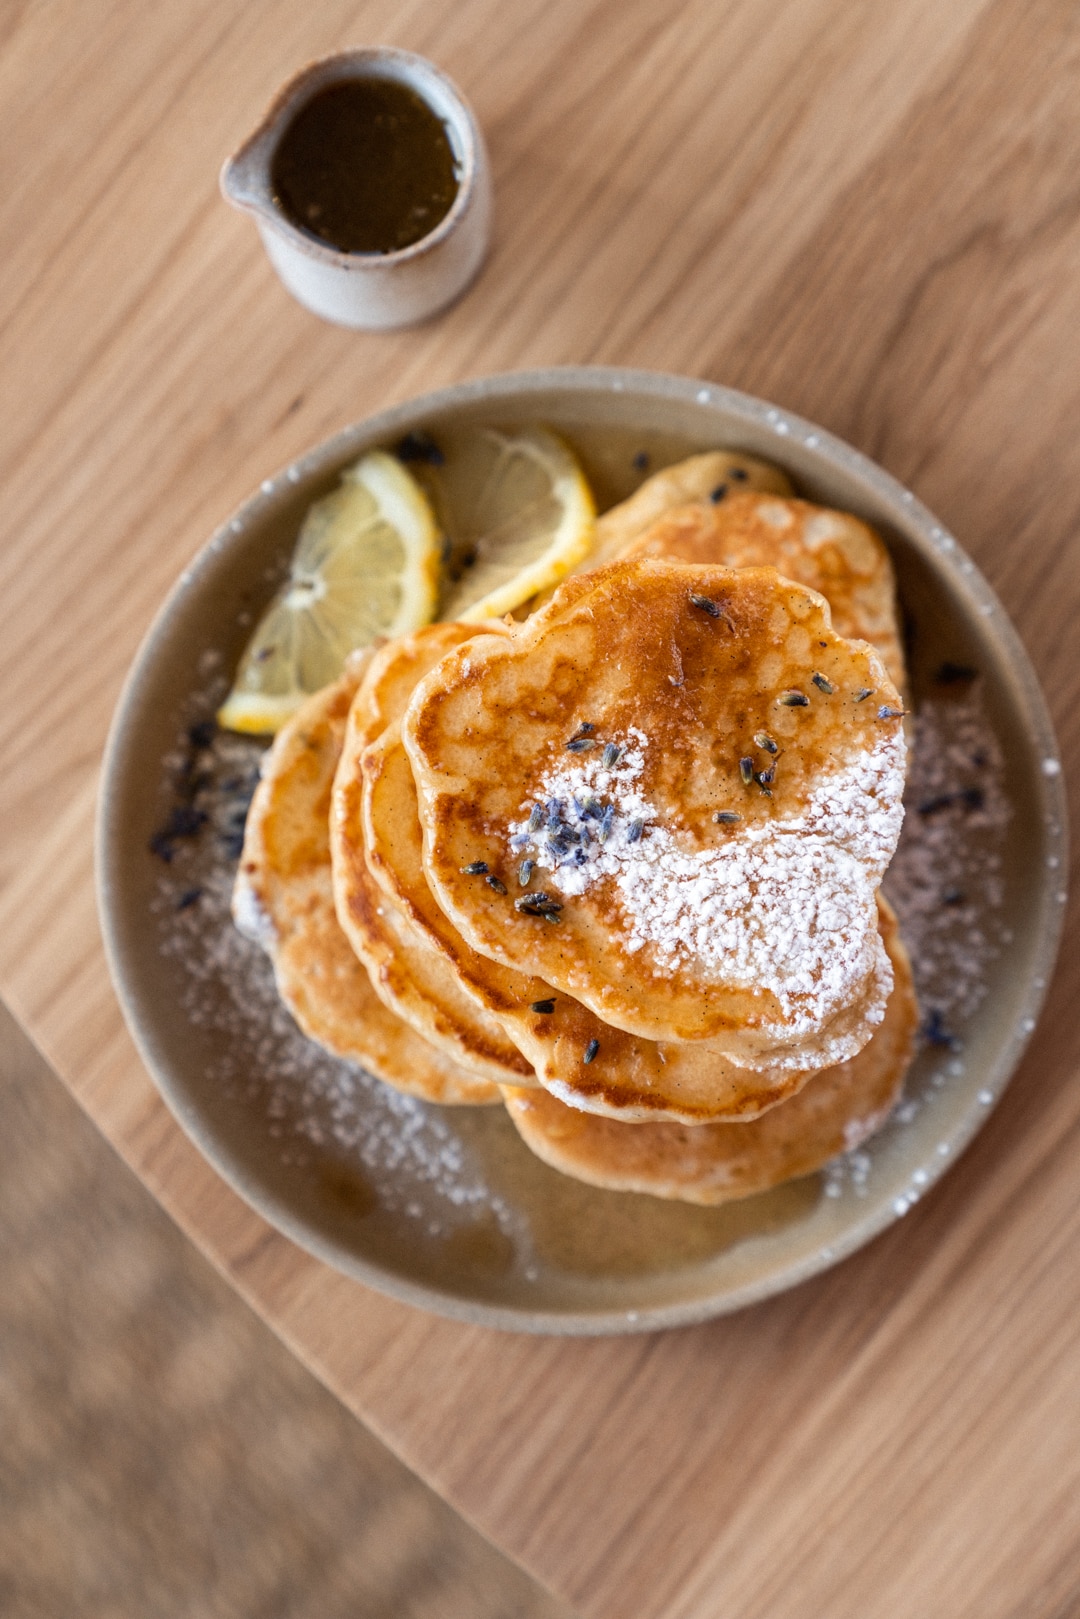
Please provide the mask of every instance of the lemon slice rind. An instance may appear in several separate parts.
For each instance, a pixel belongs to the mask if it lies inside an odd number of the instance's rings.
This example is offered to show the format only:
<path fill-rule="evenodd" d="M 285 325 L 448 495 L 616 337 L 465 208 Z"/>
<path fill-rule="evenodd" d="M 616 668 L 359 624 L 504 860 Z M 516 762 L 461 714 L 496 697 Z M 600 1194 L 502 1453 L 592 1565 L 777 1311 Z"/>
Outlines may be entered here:
<path fill-rule="evenodd" d="M 575 456 L 557 436 L 545 428 L 526 428 L 511 434 L 486 429 L 484 435 L 496 448 L 496 461 L 517 456 L 531 462 L 548 481 L 547 499 L 557 514 L 551 527 L 538 532 L 537 553 L 521 568 L 476 599 L 469 586 L 475 586 L 477 574 L 470 575 L 448 594 L 440 616 L 468 623 L 481 623 L 513 611 L 540 591 L 559 583 L 587 554 L 593 543 L 596 511 L 591 491 Z M 485 567 L 499 572 L 499 526 L 478 540 L 481 556 L 477 572 Z M 518 510 L 506 513 L 507 528 L 521 521 L 524 514 Z"/>
<path fill-rule="evenodd" d="M 232 690 L 216 716 L 223 728 L 253 734 L 275 733 L 312 693 L 338 677 L 348 653 L 381 637 L 393 637 L 421 627 L 433 618 L 438 599 L 441 538 L 434 514 L 423 490 L 396 458 L 381 450 L 369 451 L 343 472 L 339 486 L 310 507 L 302 525 L 286 580 L 262 616 L 242 656 Z"/>
<path fill-rule="evenodd" d="M 399 614 L 379 632 L 389 637 L 411 632 L 431 621 L 435 614 L 440 584 L 441 534 L 431 505 L 420 486 L 395 457 L 383 451 L 371 451 L 344 473 L 344 481 L 362 484 L 372 496 L 389 525 L 397 531 L 406 548 L 405 578 L 409 588 L 403 588 Z"/>

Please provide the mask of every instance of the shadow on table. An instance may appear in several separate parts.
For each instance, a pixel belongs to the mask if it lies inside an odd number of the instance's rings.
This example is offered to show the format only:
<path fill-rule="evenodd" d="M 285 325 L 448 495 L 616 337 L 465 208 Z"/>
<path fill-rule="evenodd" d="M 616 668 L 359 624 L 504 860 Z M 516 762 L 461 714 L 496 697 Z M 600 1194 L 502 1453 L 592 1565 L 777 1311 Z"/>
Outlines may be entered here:
<path fill-rule="evenodd" d="M 502 1556 L 412 1475 L 305 1370 L 219 1278 L 121 1162 L 0 1008 L 0 1612 L 25 1619 L 77 1613 L 81 1619 L 198 1615 L 198 1619 L 260 1614 L 350 1619 L 570 1619 L 569 1612 Z"/>

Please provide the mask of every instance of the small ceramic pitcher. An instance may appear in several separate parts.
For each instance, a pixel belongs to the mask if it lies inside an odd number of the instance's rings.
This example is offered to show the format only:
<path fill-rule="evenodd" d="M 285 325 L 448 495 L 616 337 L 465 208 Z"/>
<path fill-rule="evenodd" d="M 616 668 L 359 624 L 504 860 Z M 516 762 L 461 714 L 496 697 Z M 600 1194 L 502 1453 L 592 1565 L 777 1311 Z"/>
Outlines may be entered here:
<path fill-rule="evenodd" d="M 260 125 L 223 167 L 220 186 L 228 202 L 255 217 L 267 253 L 284 286 L 305 307 L 327 320 L 350 328 L 385 329 L 417 322 L 439 311 L 464 291 L 479 270 L 489 243 L 491 215 L 491 182 L 487 155 L 480 129 L 467 103 L 450 80 L 424 58 L 405 51 L 379 48 L 353 50 L 319 61 L 302 70 L 280 90 Z M 274 198 L 271 176 L 274 155 L 281 137 L 301 107 L 327 86 L 358 78 L 395 80 L 416 92 L 444 123 L 456 162 L 459 189 L 450 210 L 430 233 L 404 249 L 383 253 L 341 252 L 309 235 L 291 222 Z"/>

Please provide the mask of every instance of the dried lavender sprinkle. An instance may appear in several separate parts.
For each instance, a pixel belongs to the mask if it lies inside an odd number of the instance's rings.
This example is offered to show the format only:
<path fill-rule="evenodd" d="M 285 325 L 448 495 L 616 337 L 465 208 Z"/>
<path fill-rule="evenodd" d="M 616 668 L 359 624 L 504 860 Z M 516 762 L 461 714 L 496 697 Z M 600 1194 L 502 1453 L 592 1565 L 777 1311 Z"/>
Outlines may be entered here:
<path fill-rule="evenodd" d="M 209 836 L 181 847 L 173 867 L 163 868 L 150 907 L 174 1001 L 190 1025 L 192 1046 L 221 1095 L 245 1110 L 251 1133 L 279 1155 L 289 1174 L 304 1178 L 327 1166 L 354 1167 L 372 1185 L 381 1212 L 401 1221 L 414 1241 L 441 1241 L 456 1228 L 473 1229 L 478 1216 L 492 1218 L 526 1264 L 530 1238 L 519 1217 L 488 1183 L 476 1145 L 482 1139 L 472 1120 L 392 1090 L 354 1063 L 333 1058 L 302 1035 L 278 996 L 272 963 L 263 950 L 237 930 L 229 913 L 235 867 L 225 856 L 218 834 L 236 818 L 236 788 L 250 781 L 264 748 L 252 739 L 209 731 L 211 755 L 199 789 L 199 808 L 207 814 Z M 212 678 L 217 664 L 205 659 L 199 673 L 209 679 L 205 707 L 223 701 L 228 681 Z M 195 879 L 201 891 L 200 904 L 176 908 Z"/>
<path fill-rule="evenodd" d="M 966 684 L 974 681 L 978 675 L 978 670 L 972 666 L 947 660 L 939 666 L 934 675 L 935 683 L 943 685 Z"/>

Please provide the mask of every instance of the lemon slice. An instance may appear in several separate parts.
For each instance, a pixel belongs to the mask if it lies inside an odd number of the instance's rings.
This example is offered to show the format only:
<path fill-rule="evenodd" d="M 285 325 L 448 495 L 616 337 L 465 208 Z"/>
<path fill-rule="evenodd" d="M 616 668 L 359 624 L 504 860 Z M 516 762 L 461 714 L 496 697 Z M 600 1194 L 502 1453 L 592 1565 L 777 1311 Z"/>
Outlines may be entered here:
<path fill-rule="evenodd" d="M 440 537 L 434 514 L 422 489 L 397 459 L 383 451 L 370 451 L 343 473 L 340 487 L 311 506 L 302 525 L 287 580 L 266 611 L 242 657 L 234 686 L 216 718 L 224 728 L 251 733 L 276 732 L 307 697 L 338 677 L 348 653 L 382 636 L 391 637 L 420 628 L 434 617 L 439 585 Z"/>
<path fill-rule="evenodd" d="M 447 574 L 439 617 L 476 623 L 508 613 L 537 593 L 558 583 L 587 553 L 593 541 L 595 506 L 589 486 L 575 457 L 563 442 L 546 428 L 531 427 L 505 432 L 492 429 L 470 429 L 439 437 L 440 456 L 417 470 L 432 495 L 448 538 Z"/>

